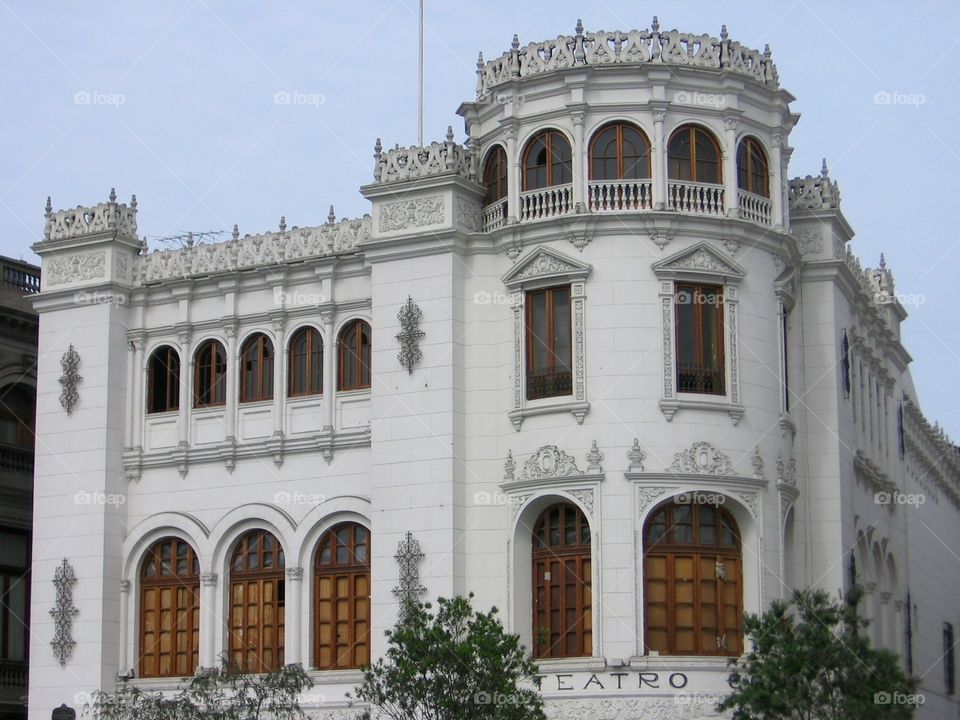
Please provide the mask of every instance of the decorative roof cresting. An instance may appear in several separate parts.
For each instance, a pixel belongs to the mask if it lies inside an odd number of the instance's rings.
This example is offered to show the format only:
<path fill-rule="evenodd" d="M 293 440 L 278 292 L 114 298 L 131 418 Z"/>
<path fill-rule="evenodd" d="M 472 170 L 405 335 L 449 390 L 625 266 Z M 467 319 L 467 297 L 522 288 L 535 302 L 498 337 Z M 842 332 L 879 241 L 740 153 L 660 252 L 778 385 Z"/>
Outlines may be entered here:
<path fill-rule="evenodd" d="M 81 207 L 53 211 L 50 196 L 45 207 L 45 218 L 44 241 L 80 238 L 101 233 L 116 232 L 133 239 L 137 239 L 137 204 L 136 195 L 132 196 L 129 205 L 116 202 L 116 192 L 112 187 L 108 201 L 91 207 Z"/>
<path fill-rule="evenodd" d="M 435 175 L 454 174 L 470 180 L 474 177 L 472 152 L 469 147 L 455 143 L 452 126 L 448 126 L 445 142 L 434 142 L 427 146 L 413 146 L 402 148 L 398 145 L 391 149 L 384 151 L 380 139 L 377 139 L 374 149 L 375 166 L 374 171 L 374 183 L 387 183 L 418 179 Z"/>
<path fill-rule="evenodd" d="M 840 207 L 840 190 L 837 182 L 830 179 L 826 161 L 824 158 L 820 174 L 814 177 L 808 175 L 802 178 L 795 178 L 789 181 L 789 206 L 791 210 L 804 209 L 816 210 L 825 209 L 836 209 Z"/>
<path fill-rule="evenodd" d="M 582 22 L 578 20 L 574 35 L 538 42 L 532 42 L 521 48 L 518 37 L 514 35 L 511 49 L 494 59 L 485 63 L 481 52 L 477 64 L 477 97 L 482 98 L 495 87 L 511 80 L 582 66 L 617 64 L 621 65 L 670 64 L 730 71 L 751 77 L 761 83 L 775 88 L 779 86 L 777 69 L 772 60 L 769 45 L 761 52 L 729 39 L 724 24 L 719 38 L 704 34 L 682 33 L 676 30 L 662 31 L 655 16 L 651 28 L 642 30 L 584 32 Z"/>

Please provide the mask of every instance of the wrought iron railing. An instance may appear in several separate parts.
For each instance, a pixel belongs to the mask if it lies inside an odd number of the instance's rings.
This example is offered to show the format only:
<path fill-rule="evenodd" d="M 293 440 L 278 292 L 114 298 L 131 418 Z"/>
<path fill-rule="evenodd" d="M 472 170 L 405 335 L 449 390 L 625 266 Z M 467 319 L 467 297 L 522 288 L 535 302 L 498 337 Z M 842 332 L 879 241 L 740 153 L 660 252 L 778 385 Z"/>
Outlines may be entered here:
<path fill-rule="evenodd" d="M 725 372 L 723 367 L 707 366 L 697 366 L 678 363 L 677 388 L 678 392 L 725 395 Z"/>
<path fill-rule="evenodd" d="M 568 370 L 552 370 L 548 371 L 528 371 L 526 379 L 527 399 L 532 400 L 558 396 L 570 395 L 572 391 L 572 372 Z"/>

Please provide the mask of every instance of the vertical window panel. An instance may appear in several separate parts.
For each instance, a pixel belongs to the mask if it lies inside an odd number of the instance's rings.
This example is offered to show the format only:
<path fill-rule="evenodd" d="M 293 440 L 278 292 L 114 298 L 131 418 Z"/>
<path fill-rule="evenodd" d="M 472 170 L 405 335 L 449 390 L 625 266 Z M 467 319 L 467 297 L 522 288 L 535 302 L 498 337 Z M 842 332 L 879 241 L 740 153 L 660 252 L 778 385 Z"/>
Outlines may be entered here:
<path fill-rule="evenodd" d="M 370 662 L 370 543 L 368 530 L 357 523 L 343 523 L 327 531 L 320 539 L 315 557 L 315 631 L 314 664 L 318 669 L 345 669 L 358 668 Z"/>
<path fill-rule="evenodd" d="M 264 673 L 278 669 L 284 665 L 285 561 L 279 541 L 270 533 L 264 530 L 250 530 L 238 540 L 231 560 L 229 626 L 229 657 L 243 672 Z"/>

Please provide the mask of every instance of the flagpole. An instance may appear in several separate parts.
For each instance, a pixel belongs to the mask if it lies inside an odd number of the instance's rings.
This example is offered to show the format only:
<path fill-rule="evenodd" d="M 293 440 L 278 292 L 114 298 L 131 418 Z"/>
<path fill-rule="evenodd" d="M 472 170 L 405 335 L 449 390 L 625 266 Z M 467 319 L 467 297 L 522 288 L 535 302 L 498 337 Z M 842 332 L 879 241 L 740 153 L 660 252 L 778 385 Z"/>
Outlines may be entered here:
<path fill-rule="evenodd" d="M 420 0 L 419 5 L 419 85 L 418 108 L 418 135 L 419 145 L 423 147 L 423 97 L 424 93 L 423 78 L 423 17 L 424 13 L 423 6 L 423 0 Z"/>

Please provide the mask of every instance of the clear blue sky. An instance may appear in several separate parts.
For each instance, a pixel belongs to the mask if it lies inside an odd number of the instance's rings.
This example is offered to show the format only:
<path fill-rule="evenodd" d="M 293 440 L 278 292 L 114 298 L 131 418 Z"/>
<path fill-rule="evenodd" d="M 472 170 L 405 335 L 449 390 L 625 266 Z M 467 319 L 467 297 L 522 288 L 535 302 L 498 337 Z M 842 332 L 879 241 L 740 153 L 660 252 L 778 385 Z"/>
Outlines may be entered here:
<path fill-rule="evenodd" d="M 46 196 L 59 208 L 103 201 L 113 185 L 122 198 L 138 194 L 140 232 L 156 237 L 192 230 L 229 230 L 237 222 L 242 233 L 273 229 L 283 214 L 291 226 L 323 223 L 331 202 L 340 216 L 357 216 L 368 209 L 357 188 L 372 179 L 372 149 L 376 136 L 389 146 L 416 142 L 417 0 L 271 3 L 166 0 L 161 3 L 0 1 L 0 99 L 0 254 L 36 260 L 28 247 L 41 237 Z M 960 440 L 960 394 L 953 384 L 960 361 L 960 326 L 956 299 L 960 252 L 954 168 L 960 167 L 960 136 L 954 128 L 960 109 L 956 70 L 960 57 L 960 2 L 839 2 L 835 0 L 783 2 L 546 2 L 427 0 L 425 137 L 440 140 L 449 123 L 464 138 L 455 108 L 474 93 L 477 51 L 491 57 L 506 49 L 515 31 L 524 43 L 571 32 L 579 16 L 589 30 L 646 28 L 656 13 L 663 27 L 717 35 L 725 22 L 732 38 L 758 48 L 770 43 L 783 85 L 799 99 L 792 106 L 803 116 L 792 137 L 791 175 L 816 174 L 824 155 L 842 190 L 844 213 L 857 232 L 852 248 L 867 265 L 875 265 L 882 250 L 901 292 L 922 297 L 924 303 L 910 306 L 904 335 L 923 409 Z M 277 105 L 276 92 L 298 92 L 322 103 Z M 877 92 L 900 93 L 921 103 L 876 104 Z"/>

